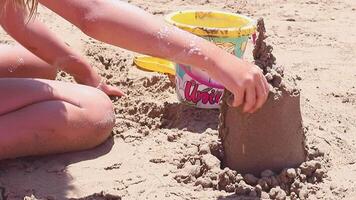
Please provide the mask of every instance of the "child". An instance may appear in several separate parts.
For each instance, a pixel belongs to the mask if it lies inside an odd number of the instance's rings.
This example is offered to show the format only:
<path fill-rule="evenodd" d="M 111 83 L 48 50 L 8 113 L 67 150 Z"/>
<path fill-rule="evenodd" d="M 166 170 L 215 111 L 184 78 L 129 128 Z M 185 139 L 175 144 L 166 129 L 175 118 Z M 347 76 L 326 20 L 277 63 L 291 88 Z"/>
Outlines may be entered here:
<path fill-rule="evenodd" d="M 109 135 L 114 123 L 113 109 L 110 101 L 101 91 L 109 95 L 122 96 L 121 90 L 105 84 L 84 58 L 72 50 L 57 38 L 40 22 L 33 16 L 37 4 L 36 0 L 0 0 L 1 11 L 0 22 L 5 31 L 24 47 L 2 47 L 0 56 L 0 79 L 0 159 L 31 155 L 38 155 L 87 149 L 102 143 Z M 169 59 L 179 63 L 190 65 L 206 71 L 216 80 L 220 82 L 235 95 L 231 105 L 236 106 L 243 105 L 243 111 L 252 113 L 263 105 L 267 98 L 269 90 L 267 82 L 259 68 L 224 51 L 208 41 L 168 25 L 140 9 L 120 1 L 100 0 L 38 0 L 42 4 L 75 25 L 85 33 L 92 37 L 107 43 L 145 54 Z M 64 70 L 73 75 L 76 81 L 85 85 L 78 85 L 47 80 L 55 78 L 56 68 Z M 193 42 L 195 50 L 190 52 Z"/>

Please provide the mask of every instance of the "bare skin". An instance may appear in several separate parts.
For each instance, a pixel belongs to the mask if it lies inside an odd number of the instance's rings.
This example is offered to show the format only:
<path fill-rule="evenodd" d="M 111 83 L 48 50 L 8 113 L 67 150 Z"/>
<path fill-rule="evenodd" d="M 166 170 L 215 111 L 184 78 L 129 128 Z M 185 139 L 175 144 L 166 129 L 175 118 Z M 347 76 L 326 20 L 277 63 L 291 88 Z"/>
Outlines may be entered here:
<path fill-rule="evenodd" d="M 19 9 L 11 1 L 4 5 L 5 0 L 0 0 L 0 8 L 4 7 L 2 14 L 0 16 L 0 23 L 6 32 L 25 48 L 44 61 L 55 68 L 63 70 L 74 76 L 75 80 L 79 83 L 99 88 L 100 89 L 107 94 L 111 96 L 121 96 L 123 93 L 117 88 L 112 87 L 103 83 L 102 79 L 90 65 L 88 61 L 81 55 L 70 48 L 45 26 L 43 23 L 36 19 L 28 20 L 26 11 Z"/>
<path fill-rule="evenodd" d="M 34 55 L 23 47 L 19 45 L 0 45 L 0 78 L 38 78 L 49 79 L 53 80 L 56 76 L 57 70 L 56 68 L 51 66 Z"/>
<path fill-rule="evenodd" d="M 114 117 L 112 104 L 109 98 L 101 91 L 91 87 L 80 85 L 55 81 L 39 79 L 26 79 L 0 78 L 0 87 L 1 100 L 0 109 L 0 159 L 12 158 L 30 155 L 42 155 L 47 154 L 81 150 L 91 148 L 103 142 L 109 136 L 114 124 Z"/>
<path fill-rule="evenodd" d="M 94 87 L 90 87 L 40 79 L 32 79 L 18 78 L 14 79 L 0 78 L 0 159 L 10 158 L 29 155 L 39 155 L 72 151 L 90 148 L 99 144 L 107 138 L 113 125 L 112 106 L 109 99 L 103 94 L 121 96 L 122 92 L 118 89 L 103 83 L 100 76 L 94 71 L 84 57 L 71 49 L 61 41 L 39 21 L 35 17 L 28 21 L 26 11 L 17 8 L 8 0 L 0 0 L 0 8 L 5 8 L 0 16 L 0 24 L 8 34 L 28 50 L 12 49 L 13 53 L 22 55 L 19 62 L 18 57 L 12 55 L 7 59 L 3 51 L 0 52 L 0 58 L 4 58 L 0 67 L 0 77 L 28 77 L 53 78 L 53 72 L 58 68 L 66 71 L 74 76 L 75 80 L 79 83 Z M 162 21 L 138 8 L 120 1 L 98 0 L 40 0 L 38 1 L 78 27 L 86 34 L 101 41 L 142 53 L 165 58 L 205 70 L 215 79 L 219 81 L 234 94 L 233 106 L 243 105 L 246 112 L 254 112 L 264 104 L 268 94 L 268 85 L 259 68 L 224 51 L 213 44 L 196 36 L 167 25 Z M 21 64 L 21 59 L 26 61 L 23 67 L 19 66 L 15 72 L 9 72 L 8 67 L 15 66 Z M 189 53 L 193 41 L 195 48 L 199 49 L 199 53 Z M 168 34 L 164 37 L 158 37 L 159 32 L 165 30 Z M 35 70 L 25 70 L 31 68 Z"/>
<path fill-rule="evenodd" d="M 115 122 L 112 104 L 110 100 L 103 92 L 108 95 L 121 96 L 122 92 L 118 89 L 103 83 L 100 77 L 79 54 L 68 48 L 64 43 L 60 41 L 42 25 L 43 30 L 28 30 L 24 11 L 15 11 L 10 6 L 5 14 L 0 15 L 0 25 L 21 44 L 16 46 L 6 45 L 0 45 L 0 156 L 0 160 L 31 155 L 43 155 L 89 149 L 100 144 L 109 137 Z M 86 86 L 47 80 L 43 79 L 54 79 L 59 68 L 72 74 L 78 82 L 96 87 L 99 89 Z M 39 51 L 35 51 L 36 42 L 27 42 L 32 39 L 31 34 L 41 39 Z M 50 45 L 54 46 L 53 51 Z M 35 48 L 31 48 L 34 43 Z"/>
<path fill-rule="evenodd" d="M 166 58 L 181 63 L 200 68 L 207 71 L 212 77 L 220 82 L 234 94 L 233 106 L 237 106 L 244 105 L 244 111 L 250 113 L 255 111 L 263 105 L 267 98 L 269 91 L 267 82 L 259 68 L 224 51 L 213 44 L 201 38 L 167 25 L 162 21 L 140 9 L 124 2 L 120 1 L 94 0 L 64 0 L 60 1 L 52 0 L 39 0 L 39 2 L 80 28 L 83 32 L 92 37 L 102 41 L 108 43 L 141 53 Z M 192 40 L 195 46 L 201 52 L 188 55 Z M 166 37 L 158 37 L 158 33 L 164 30 L 167 34 Z"/>
<path fill-rule="evenodd" d="M 15 46 L 7 45 L 0 45 L 0 92 L 1 96 L 0 103 L 0 160 L 9 158 L 13 158 L 30 155 L 41 155 L 73 151 L 82 150 L 94 147 L 101 143 L 108 138 L 115 123 L 112 104 L 109 98 L 102 92 L 98 89 L 86 86 L 47 80 L 42 79 L 54 79 L 56 75 L 56 68 L 46 63 L 19 45 Z"/>
<path fill-rule="evenodd" d="M 200 68 L 208 72 L 212 77 L 220 82 L 236 96 L 232 105 L 237 106 L 244 105 L 244 111 L 253 112 L 262 106 L 267 98 L 269 90 L 267 82 L 259 68 L 224 51 L 213 44 L 201 38 L 167 25 L 161 20 L 138 8 L 121 1 L 95 0 L 64 0 L 60 1 L 52 0 L 39 0 L 39 2 L 75 25 L 88 35 L 104 42 L 142 53 L 165 58 L 181 63 Z M 100 80 L 83 58 L 61 42 L 40 22 L 34 19 L 27 23 L 23 14 L 12 10 L 10 6 L 4 17 L 3 28 L 25 47 L 40 58 L 73 74 L 78 82 L 93 86 L 97 85 Z M 192 41 L 199 53 L 189 54 Z M 158 36 L 163 30 L 168 33 L 164 38 Z"/>

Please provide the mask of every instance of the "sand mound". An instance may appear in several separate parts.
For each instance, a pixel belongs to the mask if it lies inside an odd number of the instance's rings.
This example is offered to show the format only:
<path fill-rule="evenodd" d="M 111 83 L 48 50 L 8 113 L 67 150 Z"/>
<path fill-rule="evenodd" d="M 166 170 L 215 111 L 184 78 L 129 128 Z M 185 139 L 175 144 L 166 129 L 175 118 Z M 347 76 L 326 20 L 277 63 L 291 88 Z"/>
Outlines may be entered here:
<path fill-rule="evenodd" d="M 224 151 L 223 165 L 243 173 L 252 173 L 256 175 L 260 174 L 265 169 L 271 169 L 278 172 L 284 168 L 297 166 L 301 163 L 306 160 L 305 145 L 305 138 L 303 130 L 300 108 L 300 94 L 298 90 L 290 87 L 290 84 L 285 84 L 283 80 L 284 73 L 282 68 L 275 65 L 276 58 L 272 54 L 273 47 L 265 43 L 266 37 L 263 19 L 259 19 L 257 27 L 258 35 L 255 48 L 253 52 L 255 63 L 262 69 L 273 89 L 263 108 L 252 114 L 247 114 L 242 112 L 241 108 L 235 108 L 228 106 L 227 99 L 230 99 L 231 93 L 226 91 L 222 101 L 219 131 Z"/>
<path fill-rule="evenodd" d="M 288 197 L 291 199 L 307 199 L 309 193 L 319 189 L 315 183 L 321 182 L 325 176 L 325 169 L 322 167 L 324 162 L 323 153 L 316 149 L 310 150 L 309 157 L 309 161 L 303 162 L 298 168 L 284 168 L 281 172 L 277 173 L 269 169 L 264 169 L 259 175 L 248 174 L 244 174 L 228 168 L 221 168 L 221 161 L 218 159 L 222 157 L 221 147 L 221 143 L 217 141 L 212 141 L 198 146 L 198 154 L 183 158 L 177 166 L 178 171 L 174 178 L 178 183 L 192 184 L 202 189 L 207 188 L 212 188 L 216 190 L 223 190 L 227 192 L 233 192 L 240 197 L 246 197 L 268 199 L 275 199 L 282 200 Z"/>
<path fill-rule="evenodd" d="M 282 88 L 279 98 L 275 100 L 274 95 L 270 95 L 268 100 L 261 110 L 251 115 L 244 114 L 238 109 L 233 109 L 226 106 L 222 106 L 222 113 L 220 117 L 223 123 L 220 127 L 220 135 L 224 148 L 224 165 L 237 170 L 242 173 L 249 173 L 258 174 L 265 169 L 271 169 L 277 172 L 287 167 L 296 167 L 305 160 L 305 146 L 304 142 L 305 138 L 301 121 L 301 114 L 299 109 L 300 103 L 300 99 L 299 95 L 294 96 Z"/>
<path fill-rule="evenodd" d="M 283 71 L 280 67 L 275 67 L 275 59 L 272 53 L 272 47 L 265 44 L 264 27 L 258 29 L 264 33 L 259 36 L 254 54 L 257 61 L 267 76 L 273 76 L 268 80 L 274 88 L 265 106 L 254 115 L 243 115 L 239 109 L 227 107 L 226 102 L 228 91 L 225 95 L 220 117 L 219 135 L 222 142 L 216 141 L 201 144 L 198 148 L 198 154 L 190 157 L 181 159 L 178 172 L 175 178 L 177 182 L 190 183 L 201 188 L 211 188 L 228 192 L 233 192 L 240 197 L 271 199 L 307 199 L 310 192 L 319 189 L 314 184 L 321 181 L 325 176 L 325 170 L 322 166 L 324 154 L 316 149 L 311 149 L 308 157 L 308 161 L 304 162 L 307 158 L 307 153 L 300 109 L 300 95 L 299 91 L 282 83 Z M 227 167 L 238 170 L 232 170 Z"/>

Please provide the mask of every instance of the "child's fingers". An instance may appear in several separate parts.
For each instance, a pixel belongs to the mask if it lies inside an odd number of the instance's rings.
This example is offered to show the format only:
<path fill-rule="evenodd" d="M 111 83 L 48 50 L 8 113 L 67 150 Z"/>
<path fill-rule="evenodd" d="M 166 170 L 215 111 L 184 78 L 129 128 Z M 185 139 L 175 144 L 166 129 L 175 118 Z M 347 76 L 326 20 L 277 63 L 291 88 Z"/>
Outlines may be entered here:
<path fill-rule="evenodd" d="M 269 92 L 269 88 L 267 84 L 268 84 L 265 78 L 264 78 L 262 74 L 259 80 L 258 79 L 258 84 L 256 88 L 256 93 L 257 91 L 256 97 L 257 95 L 257 101 L 255 106 L 251 112 L 253 113 L 254 112 L 263 106 L 263 105 L 266 101 L 268 97 Z"/>
<path fill-rule="evenodd" d="M 265 86 L 262 80 L 260 80 L 259 83 L 256 88 L 256 99 L 257 97 L 256 103 L 254 107 L 250 112 L 252 113 L 256 111 L 260 108 L 262 107 L 262 106 L 265 102 L 267 98 L 267 95 L 269 94 L 266 93 Z"/>
<path fill-rule="evenodd" d="M 116 96 L 120 97 L 125 95 L 126 94 L 119 89 L 112 86 L 109 86 L 111 90 L 110 95 L 115 96 Z"/>
<path fill-rule="evenodd" d="M 237 107 L 243 104 L 244 96 L 245 92 L 242 90 L 238 91 L 240 92 L 235 92 L 233 97 L 233 101 L 232 105 L 233 107 Z"/>
<path fill-rule="evenodd" d="M 255 86 L 251 86 L 247 88 L 245 92 L 245 103 L 244 105 L 243 112 L 250 112 L 255 105 L 256 103 L 256 88 Z"/>
<path fill-rule="evenodd" d="M 126 94 L 119 89 L 115 87 L 109 85 L 105 85 L 100 88 L 98 89 L 100 89 L 109 96 L 115 96 L 120 97 L 125 95 Z"/>

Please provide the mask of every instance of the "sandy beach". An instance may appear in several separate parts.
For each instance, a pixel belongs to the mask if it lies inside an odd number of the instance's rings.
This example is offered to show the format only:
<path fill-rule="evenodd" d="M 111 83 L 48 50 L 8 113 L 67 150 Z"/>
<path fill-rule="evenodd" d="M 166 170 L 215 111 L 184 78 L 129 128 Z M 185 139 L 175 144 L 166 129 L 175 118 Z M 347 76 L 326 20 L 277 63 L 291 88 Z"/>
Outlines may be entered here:
<path fill-rule="evenodd" d="M 157 73 L 140 71 L 133 64 L 133 59 L 136 54 L 92 39 L 85 35 L 78 29 L 44 7 L 40 7 L 38 17 L 65 42 L 86 57 L 97 71 L 112 84 L 122 89 L 127 95 L 121 98 L 111 98 L 115 107 L 116 125 L 109 140 L 95 149 L 74 153 L 0 161 L 0 200 L 35 199 L 155 199 L 181 200 L 203 199 L 211 200 L 264 199 L 259 197 L 237 195 L 227 189 L 223 190 L 213 187 L 204 187 L 195 180 L 183 179 L 188 160 L 195 159 L 205 164 L 218 165 L 220 161 L 211 154 L 202 153 L 203 147 L 218 141 L 219 110 L 204 110 L 186 106 L 179 103 L 175 93 L 175 89 L 167 76 Z M 268 1 L 258 0 L 245 1 L 233 0 L 170 0 L 130 0 L 129 2 L 142 8 L 160 18 L 173 11 L 188 9 L 214 9 L 243 14 L 255 19 L 263 16 L 269 37 L 268 41 L 273 47 L 277 63 L 285 68 L 285 73 L 294 78 L 301 90 L 301 108 L 307 145 L 326 174 L 320 181 L 305 183 L 305 199 L 348 200 L 356 200 L 356 1 L 352 0 L 272 0 Z M 2 30 L 0 30 L 0 43 L 14 44 L 13 40 Z M 56 79 L 63 81 L 72 81 L 72 77 L 61 71 Z M 245 53 L 245 59 L 252 61 L 252 42 Z M 195 178 L 199 179 L 202 174 L 197 174 Z M 284 199 L 293 199 L 289 195 Z"/>

